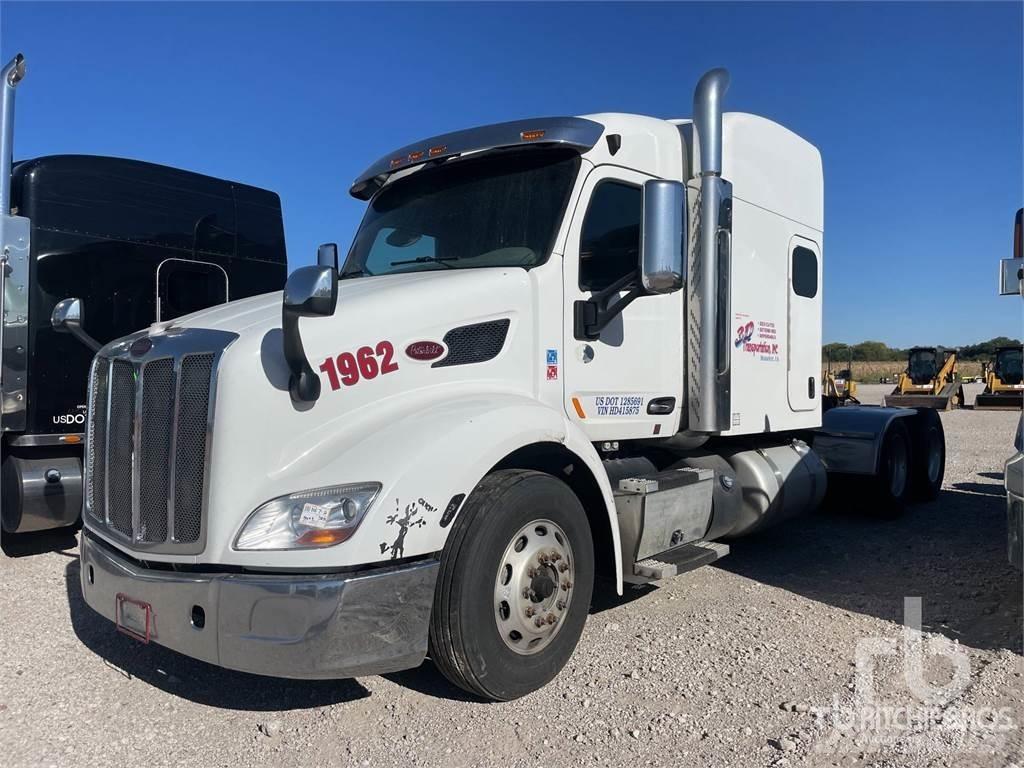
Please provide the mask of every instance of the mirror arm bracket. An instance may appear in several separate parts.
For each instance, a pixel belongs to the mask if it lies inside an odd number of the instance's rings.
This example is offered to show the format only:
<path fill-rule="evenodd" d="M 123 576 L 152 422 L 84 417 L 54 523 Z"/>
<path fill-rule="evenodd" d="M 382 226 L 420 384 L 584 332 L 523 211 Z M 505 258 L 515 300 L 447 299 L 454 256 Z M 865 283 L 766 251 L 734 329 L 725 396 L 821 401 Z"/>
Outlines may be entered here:
<path fill-rule="evenodd" d="M 630 304 L 645 293 L 637 284 L 639 277 L 638 272 L 632 272 L 622 277 L 603 289 L 593 294 L 589 299 L 577 301 L 574 306 L 574 336 L 579 340 L 593 341 L 598 339 L 604 328 Z M 633 285 L 626 294 L 612 303 L 612 299 L 621 291 L 631 285 Z"/>
<path fill-rule="evenodd" d="M 95 354 L 102 348 L 101 344 L 87 333 L 80 326 L 74 325 L 69 325 L 66 330 L 76 339 L 88 348 Z"/>
<path fill-rule="evenodd" d="M 319 399 L 321 388 L 319 376 L 312 368 L 305 353 L 299 329 L 299 314 L 284 308 L 282 312 L 283 347 L 284 355 L 290 371 L 289 382 L 289 392 L 293 402 L 314 402 Z"/>

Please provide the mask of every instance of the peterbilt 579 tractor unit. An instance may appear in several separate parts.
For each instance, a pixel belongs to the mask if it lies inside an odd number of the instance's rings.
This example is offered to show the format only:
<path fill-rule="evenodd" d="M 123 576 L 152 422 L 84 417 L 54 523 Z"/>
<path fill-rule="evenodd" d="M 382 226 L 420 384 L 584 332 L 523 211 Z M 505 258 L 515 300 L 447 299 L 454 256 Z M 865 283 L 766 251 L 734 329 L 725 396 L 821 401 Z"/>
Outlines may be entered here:
<path fill-rule="evenodd" d="M 86 389 L 91 360 L 102 344 L 160 320 L 170 320 L 225 301 L 262 294 L 284 286 L 287 270 L 279 196 L 266 190 L 154 164 L 112 157 L 62 155 L 12 162 L 15 89 L 26 73 L 24 58 L 19 56 L 2 69 L 0 127 L 0 207 L 3 251 L 0 257 L 2 408 L 0 415 L 0 513 L 6 546 L 20 534 L 75 525 L 82 509 L 82 463 L 86 416 Z"/>
<path fill-rule="evenodd" d="M 419 665 L 427 655 L 448 679 L 482 697 L 505 701 L 537 689 L 556 675 L 573 653 L 586 619 L 596 575 L 606 575 L 614 588 L 667 578 L 728 554 L 727 540 L 817 507 L 831 482 L 849 483 L 867 514 L 891 515 L 911 499 L 934 498 L 943 479 L 945 452 L 941 422 L 932 410 L 850 407 L 823 410 L 818 389 L 822 310 L 823 176 L 819 151 L 786 128 L 756 115 L 721 112 L 729 75 L 713 69 L 696 86 L 692 121 L 609 113 L 516 121 L 455 132 L 411 144 L 370 165 L 349 190 L 368 207 L 342 266 L 332 245 L 321 246 L 317 264 L 293 271 L 283 292 L 236 301 L 149 327 L 104 346 L 93 361 L 89 384 L 81 568 L 84 600 L 123 632 L 224 667 L 291 678 L 336 678 L 388 672 Z"/>

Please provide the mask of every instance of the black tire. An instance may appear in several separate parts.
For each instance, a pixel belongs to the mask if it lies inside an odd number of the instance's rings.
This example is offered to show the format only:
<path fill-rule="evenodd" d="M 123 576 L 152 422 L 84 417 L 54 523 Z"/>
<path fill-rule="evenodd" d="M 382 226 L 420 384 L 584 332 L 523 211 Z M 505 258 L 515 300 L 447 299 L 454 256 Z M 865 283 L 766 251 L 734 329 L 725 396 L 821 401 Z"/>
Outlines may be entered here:
<path fill-rule="evenodd" d="M 594 579 L 594 553 L 589 521 L 578 498 L 563 482 L 547 474 L 526 470 L 501 470 L 486 476 L 473 491 L 455 521 L 441 557 L 429 632 L 430 657 L 444 676 L 454 684 L 482 698 L 501 701 L 514 699 L 541 688 L 558 674 L 574 652 L 589 611 Z M 525 656 L 511 648 L 499 630 L 501 610 L 497 595 L 499 572 L 509 566 L 503 563 L 515 538 L 533 521 L 555 522 L 569 541 L 573 561 L 567 603 L 550 638 L 537 650 Z M 564 583 L 556 583 L 552 595 L 561 596 Z M 557 568 L 552 566 L 553 578 L 559 579 Z"/>
<path fill-rule="evenodd" d="M 939 415 L 934 409 L 919 409 L 912 436 L 913 444 L 911 470 L 911 489 L 913 501 L 931 501 L 937 498 L 943 484 L 946 460 L 946 449 L 943 425 Z"/>
<path fill-rule="evenodd" d="M 878 473 L 870 480 L 870 511 L 874 516 L 885 519 L 895 518 L 903 513 L 911 497 L 913 449 L 909 432 L 902 418 L 897 418 L 890 423 L 884 436 L 881 448 Z"/>

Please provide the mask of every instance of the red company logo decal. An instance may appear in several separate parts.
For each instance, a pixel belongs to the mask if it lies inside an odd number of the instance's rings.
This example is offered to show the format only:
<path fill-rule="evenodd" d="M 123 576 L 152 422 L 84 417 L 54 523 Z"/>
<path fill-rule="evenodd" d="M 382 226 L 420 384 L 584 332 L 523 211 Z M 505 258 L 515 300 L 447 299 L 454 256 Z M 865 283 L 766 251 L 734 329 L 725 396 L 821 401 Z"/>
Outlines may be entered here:
<path fill-rule="evenodd" d="M 780 350 L 777 338 L 777 332 L 774 322 L 764 321 L 758 321 L 756 325 L 751 320 L 744 324 L 740 324 L 737 328 L 734 343 L 735 348 L 754 355 L 760 360 L 772 362 L 780 360 Z"/>
<path fill-rule="evenodd" d="M 405 349 L 405 353 L 409 358 L 420 361 L 427 361 L 434 360 L 442 356 L 445 352 L 444 346 L 438 342 L 428 341 L 418 341 L 409 344 Z"/>

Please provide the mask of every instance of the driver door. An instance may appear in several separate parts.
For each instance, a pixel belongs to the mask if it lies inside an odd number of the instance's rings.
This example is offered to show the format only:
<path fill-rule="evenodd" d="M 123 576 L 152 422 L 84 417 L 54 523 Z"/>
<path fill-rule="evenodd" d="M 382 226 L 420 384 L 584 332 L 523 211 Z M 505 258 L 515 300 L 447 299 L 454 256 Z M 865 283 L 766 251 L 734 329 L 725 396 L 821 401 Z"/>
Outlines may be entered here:
<path fill-rule="evenodd" d="M 678 429 L 682 403 L 683 377 L 683 289 L 667 295 L 640 295 L 605 327 L 596 341 L 577 338 L 574 329 L 574 306 L 629 273 L 638 271 L 642 222 L 642 186 L 649 176 L 618 167 L 600 166 L 590 172 L 573 217 L 563 259 L 564 318 L 563 392 L 566 413 L 594 442 L 671 435 Z"/>

